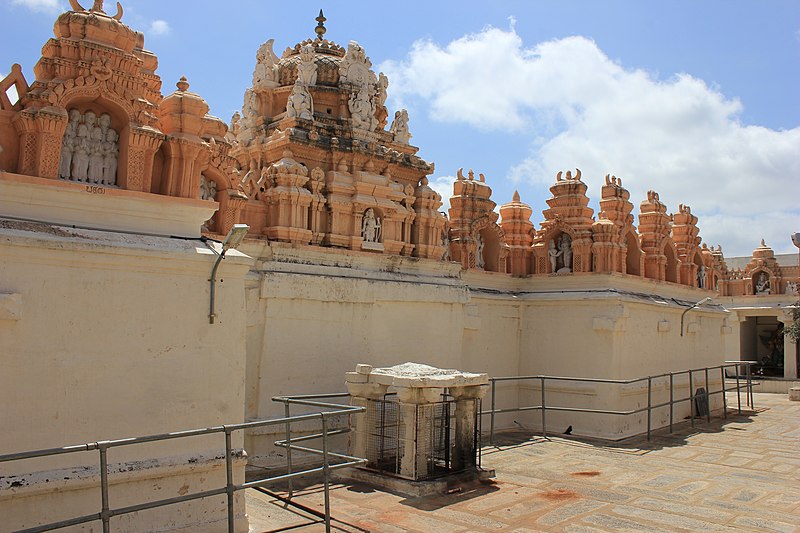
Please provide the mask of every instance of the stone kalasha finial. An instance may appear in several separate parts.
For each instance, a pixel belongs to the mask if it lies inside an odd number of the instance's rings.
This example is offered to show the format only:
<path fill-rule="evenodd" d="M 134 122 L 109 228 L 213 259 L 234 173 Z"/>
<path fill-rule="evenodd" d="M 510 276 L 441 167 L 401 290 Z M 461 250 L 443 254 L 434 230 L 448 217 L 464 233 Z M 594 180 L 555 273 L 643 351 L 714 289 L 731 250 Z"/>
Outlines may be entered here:
<path fill-rule="evenodd" d="M 323 23 L 327 20 L 324 16 L 323 11 L 321 8 L 320 11 L 319 16 L 315 19 L 318 23 L 315 29 L 315 31 L 319 40 L 323 40 L 323 36 L 326 32 L 326 29 Z"/>
<path fill-rule="evenodd" d="M 520 200 L 520 196 L 517 190 L 515 190 L 512 199 L 512 201 L 516 203 L 520 203 L 521 199 Z"/>
<path fill-rule="evenodd" d="M 190 86 L 186 77 L 187 76 L 182 76 L 179 81 L 179 82 L 176 83 L 176 86 L 180 92 L 187 92 Z"/>
<path fill-rule="evenodd" d="M 93 12 L 97 12 L 105 14 L 104 7 L 104 0 L 94 0 L 93 7 L 89 11 Z M 78 0 L 69 0 L 72 10 L 77 12 L 80 11 L 88 11 L 81 6 Z M 117 1 L 117 14 L 111 17 L 120 22 L 124 12 L 121 4 Z"/>

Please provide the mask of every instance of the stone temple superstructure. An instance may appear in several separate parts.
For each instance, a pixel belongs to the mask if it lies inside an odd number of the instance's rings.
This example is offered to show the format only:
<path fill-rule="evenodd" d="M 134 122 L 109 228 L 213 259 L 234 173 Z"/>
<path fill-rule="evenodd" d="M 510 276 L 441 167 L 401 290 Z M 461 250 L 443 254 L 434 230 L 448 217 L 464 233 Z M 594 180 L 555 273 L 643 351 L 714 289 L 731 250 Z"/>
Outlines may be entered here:
<path fill-rule="evenodd" d="M 387 369 L 409 360 L 493 377 L 547 375 L 623 380 L 717 365 L 726 358 L 765 362 L 762 369 L 789 377 L 797 376 L 797 345 L 780 342 L 800 280 L 796 257 L 776 256 L 764 242 L 747 258 L 729 258 L 701 241 L 698 217 L 684 204 L 673 213 L 654 190 L 634 200 L 619 178 L 583 176 L 578 169 L 557 173 L 543 209 L 524 203 L 519 194 L 498 207 L 486 175 L 458 170 L 447 216 L 428 180 L 435 166 L 416 155 L 406 111 L 386 108 L 389 79 L 374 70 L 364 48 L 352 40 L 345 47 L 327 39 L 322 12 L 313 36 L 276 55 L 269 40 L 257 50 L 252 82 L 230 124 L 209 114 L 209 104 L 182 77 L 168 94 L 163 93 L 156 55 L 144 48 L 144 35 L 122 22 L 122 8 L 113 17 L 98 0 L 88 9 L 70 0 L 71 10 L 59 16 L 28 83 L 19 64 L 0 83 L 0 399 L 4 406 L 0 454 L 86 443 L 284 416 L 273 396 L 342 391 L 344 370 L 361 363 Z M 113 505 L 126 505 L 218 488 L 228 483 L 218 440 L 208 437 L 109 454 Z M 85 453 L 76 463 L 71 455 L 4 466 L 0 480 L 0 525 L 20 530 L 60 518 L 74 509 L 95 509 L 99 501 L 97 456 Z M 179 508 L 113 518 L 120 530 L 219 531 L 227 516 L 225 505 L 211 498 Z M 565 382 L 547 394 L 548 405 L 634 410 L 647 403 L 644 388 L 611 389 Z M 644 431 L 644 418 L 599 418 L 583 413 L 553 412 L 547 421 L 577 434 L 618 440 Z M 251 429 L 233 435 L 233 478 L 241 483 L 246 463 L 271 466 L 276 434 Z M 497 401 L 506 406 L 529 405 L 542 391 L 510 383 L 497 389 Z M 250 225 L 249 237 L 221 261 L 219 242 L 236 223 Z M 236 497 L 236 531 L 248 531 L 243 498 Z M 594 180 L 600 181 L 598 213 L 588 205 Z M 653 414 L 653 427 L 663 427 L 670 419 L 664 410 Z M 209 300 L 216 297 L 216 322 L 208 324 Z M 712 374 L 701 386 L 718 389 L 722 378 Z M 665 402 L 667 389 L 655 387 L 653 402 Z M 510 427 L 516 419 L 500 414 L 496 427 Z M 686 401 L 675 412 L 676 419 L 690 414 Z M 688 394 L 689 382 L 679 382 L 675 394 Z M 12 102 L 7 91 L 14 86 L 20 99 Z"/>
<path fill-rule="evenodd" d="M 232 144 L 233 183 L 246 194 L 247 199 L 231 218 L 251 225 L 251 235 L 262 235 L 272 240 L 439 259 L 444 253 L 443 234 L 447 220 L 438 211 L 442 200 L 427 184 L 426 175 L 433 171 L 433 165 L 416 156 L 418 149 L 410 144 L 407 111 L 397 110 L 387 131 L 389 112 L 385 105 L 389 81 L 383 73 L 376 75 L 363 47 L 353 40 L 345 48 L 325 38 L 324 16 L 320 13 L 316 36 L 286 49 L 280 59 L 274 54 L 272 39 L 263 44 L 257 52 L 252 87 L 245 92 L 242 111 L 233 117 L 227 140 Z"/>

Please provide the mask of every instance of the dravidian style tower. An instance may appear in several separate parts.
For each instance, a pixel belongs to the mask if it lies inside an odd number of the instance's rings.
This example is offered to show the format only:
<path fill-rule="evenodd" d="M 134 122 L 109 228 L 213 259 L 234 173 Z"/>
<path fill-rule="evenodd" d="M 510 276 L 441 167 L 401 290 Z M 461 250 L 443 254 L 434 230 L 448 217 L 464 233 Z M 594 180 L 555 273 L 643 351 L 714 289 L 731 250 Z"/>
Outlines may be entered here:
<path fill-rule="evenodd" d="M 271 39 L 258 49 L 252 87 L 246 90 L 241 114 L 235 113 L 226 139 L 232 144 L 233 183 L 246 197 L 235 205 L 232 217 L 251 226 L 251 234 L 262 234 L 273 240 L 301 244 L 313 244 L 439 259 L 445 252 L 444 235 L 447 220 L 439 211 L 442 198 L 427 185 L 427 175 L 433 172 L 434 166 L 415 155 L 418 149 L 410 144 L 407 110 L 397 110 L 387 132 L 389 113 L 386 107 L 388 80 L 382 72 L 377 77 L 363 48 L 354 40 L 345 48 L 325 38 L 325 19 L 321 10 L 315 37 L 285 50 L 281 59 L 274 54 Z"/>

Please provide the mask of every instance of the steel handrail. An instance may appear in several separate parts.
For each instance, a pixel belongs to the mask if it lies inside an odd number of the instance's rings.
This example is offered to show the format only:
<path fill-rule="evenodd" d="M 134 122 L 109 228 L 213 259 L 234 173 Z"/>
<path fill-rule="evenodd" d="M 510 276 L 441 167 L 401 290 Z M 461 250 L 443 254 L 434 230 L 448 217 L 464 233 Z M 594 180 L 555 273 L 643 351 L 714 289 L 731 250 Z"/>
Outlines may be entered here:
<path fill-rule="evenodd" d="M 330 452 L 327 448 L 328 435 L 346 432 L 341 430 L 328 431 L 327 426 L 328 419 L 365 411 L 363 407 L 313 401 L 309 398 L 331 398 L 344 396 L 340 394 L 325 395 L 310 395 L 292 400 L 293 403 L 324 408 L 332 410 L 265 420 L 261 420 L 174 432 L 103 441 L 0 455 L 0 463 L 98 450 L 100 457 L 100 484 L 102 507 L 100 512 L 71 518 L 20 530 L 15 533 L 38 533 L 96 521 L 102 521 L 104 533 L 110 532 L 110 519 L 113 517 L 224 494 L 228 495 L 228 532 L 234 532 L 234 521 L 233 496 L 235 492 L 249 488 L 263 486 L 323 472 L 326 477 L 325 487 L 327 504 L 325 518 L 326 530 L 330 532 L 330 515 L 328 473 L 332 470 L 365 463 L 366 459 Z M 205 491 L 113 509 L 109 506 L 109 488 L 107 452 L 110 448 L 214 434 L 225 434 L 226 486 Z M 323 450 L 302 449 L 311 453 L 320 453 L 323 457 L 324 466 L 295 472 L 271 477 L 238 484 L 233 484 L 233 455 L 235 451 L 232 446 L 232 433 L 241 430 L 278 425 L 290 427 L 292 423 L 304 422 L 318 419 L 322 424 L 322 433 L 315 436 L 323 439 Z M 342 463 L 330 464 L 329 457 L 345 461 Z"/>
<path fill-rule="evenodd" d="M 694 404 L 697 397 L 692 389 L 693 374 L 703 372 L 705 388 L 709 389 L 709 370 L 719 370 L 721 374 L 721 389 L 713 391 L 707 389 L 702 396 L 706 398 L 719 394 L 725 395 L 727 391 L 736 390 L 739 415 L 741 412 L 741 399 L 740 392 L 743 387 L 746 391 L 747 406 L 753 406 L 752 382 L 750 368 L 756 362 L 746 361 L 725 361 L 726 364 L 657 374 L 644 377 L 628 379 L 614 379 L 540 375 L 504 376 L 489 378 L 491 390 L 491 409 L 480 413 L 481 416 L 490 415 L 490 445 L 494 445 L 495 415 L 502 413 L 532 411 L 539 410 L 542 414 L 542 435 L 547 438 L 546 410 L 626 416 L 647 412 L 647 441 L 651 436 L 652 410 L 669 406 L 670 410 L 669 431 L 673 430 L 673 406 L 689 400 L 691 408 L 691 424 L 694 428 Z M 626 385 L 647 382 L 647 406 L 630 410 L 616 410 L 558 406 L 547 406 L 546 401 L 546 381 L 564 381 L 586 383 L 598 383 L 618 385 Z M 509 381 L 537 381 L 541 391 L 541 403 L 537 405 L 498 409 L 496 395 L 497 383 Z M 652 400 L 653 381 L 669 377 L 669 401 L 653 405 Z M 674 377 L 684 375 L 688 376 L 689 396 L 682 398 L 674 398 Z M 725 382 L 727 378 L 725 369 L 736 368 L 736 386 L 727 388 Z M 738 369 L 741 365 L 746 367 L 746 383 L 740 386 Z M 723 416 L 727 419 L 727 405 L 723 400 Z M 707 419 L 710 423 L 710 407 L 707 411 Z"/>

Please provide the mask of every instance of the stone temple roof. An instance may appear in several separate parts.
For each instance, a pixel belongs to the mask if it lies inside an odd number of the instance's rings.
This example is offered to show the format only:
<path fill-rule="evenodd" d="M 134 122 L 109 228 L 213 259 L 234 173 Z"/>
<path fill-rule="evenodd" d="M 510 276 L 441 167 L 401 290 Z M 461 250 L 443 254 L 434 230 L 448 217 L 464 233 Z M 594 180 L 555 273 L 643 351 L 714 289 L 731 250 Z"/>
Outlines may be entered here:
<path fill-rule="evenodd" d="M 734 270 L 739 268 L 744 269 L 753 258 L 750 256 L 744 256 L 740 257 L 725 257 L 725 263 L 730 270 Z M 798 266 L 798 254 L 794 254 L 775 254 L 774 258 L 777 260 L 779 266 L 784 267 Z"/>

